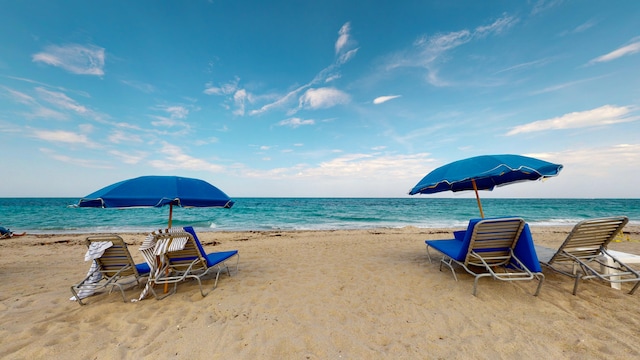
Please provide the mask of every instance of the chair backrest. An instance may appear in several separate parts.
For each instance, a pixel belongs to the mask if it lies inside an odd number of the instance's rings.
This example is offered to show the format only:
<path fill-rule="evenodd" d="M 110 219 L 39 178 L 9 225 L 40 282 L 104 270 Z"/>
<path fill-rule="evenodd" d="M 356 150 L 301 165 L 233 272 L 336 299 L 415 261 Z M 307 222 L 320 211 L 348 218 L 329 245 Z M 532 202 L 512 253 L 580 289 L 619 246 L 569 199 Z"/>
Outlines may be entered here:
<path fill-rule="evenodd" d="M 549 261 L 549 263 L 567 261 L 573 261 L 572 256 L 581 259 L 592 259 L 600 255 L 602 248 L 606 249 L 608 245 L 618 234 L 628 222 L 628 218 L 623 215 L 618 217 L 613 217 L 590 219 L 582 221 L 576 224 L 563 243 Z"/>
<path fill-rule="evenodd" d="M 182 241 L 186 241 L 182 249 L 168 249 L 164 253 L 168 261 L 171 268 L 180 271 L 184 271 L 192 265 L 191 270 L 194 271 L 207 269 L 208 266 L 205 253 L 204 253 L 202 248 L 196 241 L 191 233 L 184 231 L 176 231 L 174 230 L 166 234 L 163 234 L 164 241 L 170 240 L 173 241 L 178 239 Z"/>
<path fill-rule="evenodd" d="M 120 271 L 119 276 L 128 276 L 132 275 L 139 276 L 136 266 L 125 242 L 120 236 L 113 234 L 108 235 L 100 235 L 87 237 L 86 242 L 87 247 L 90 247 L 92 243 L 103 242 L 111 242 L 113 245 L 105 250 L 103 254 L 98 258 L 95 259 L 99 267 L 99 271 L 105 276 L 110 278 L 115 275 Z"/>
<path fill-rule="evenodd" d="M 488 219 L 479 221 L 474 227 L 465 261 L 465 265 L 485 266 L 485 264 L 492 266 L 504 265 L 510 263 L 512 256 L 512 250 L 516 245 L 525 224 L 524 220 L 520 218 L 498 218 L 496 219 Z"/>

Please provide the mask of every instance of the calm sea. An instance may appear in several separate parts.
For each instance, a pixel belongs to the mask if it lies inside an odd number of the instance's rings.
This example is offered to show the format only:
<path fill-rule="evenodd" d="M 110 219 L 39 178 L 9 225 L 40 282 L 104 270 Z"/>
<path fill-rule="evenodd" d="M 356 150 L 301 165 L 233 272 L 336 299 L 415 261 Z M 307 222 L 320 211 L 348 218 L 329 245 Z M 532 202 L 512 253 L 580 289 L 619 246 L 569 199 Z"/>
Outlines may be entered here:
<path fill-rule="evenodd" d="M 173 226 L 193 226 L 199 231 L 277 230 L 317 230 L 416 227 L 423 228 L 464 227 L 470 218 L 479 217 L 476 200 L 472 198 L 432 198 L 424 196 L 412 198 L 233 198 L 236 202 L 232 209 L 209 208 L 173 208 Z M 169 208 L 102 209 L 90 208 L 75 208 L 68 206 L 77 203 L 78 198 L 0 198 L 0 225 L 17 232 L 42 233 L 146 232 L 167 226 Z M 485 217 L 520 216 L 533 225 L 570 225 L 587 218 L 620 215 L 628 216 L 632 225 L 640 225 L 640 199 L 482 199 Z"/>

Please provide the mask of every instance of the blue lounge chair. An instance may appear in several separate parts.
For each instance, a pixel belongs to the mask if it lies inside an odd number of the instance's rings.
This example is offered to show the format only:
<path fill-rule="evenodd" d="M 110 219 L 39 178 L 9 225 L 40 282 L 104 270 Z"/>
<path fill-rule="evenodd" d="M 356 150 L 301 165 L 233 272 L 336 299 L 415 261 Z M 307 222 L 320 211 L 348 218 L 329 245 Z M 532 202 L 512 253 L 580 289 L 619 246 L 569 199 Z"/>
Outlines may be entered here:
<path fill-rule="evenodd" d="M 208 253 L 205 252 L 192 227 L 186 227 L 181 231 L 172 229 L 166 232 L 155 234 L 156 239 L 156 252 L 161 259 L 157 270 L 151 280 L 153 284 L 149 288 L 157 299 L 161 299 L 175 292 L 177 288 L 177 283 L 189 278 L 195 279 L 198 283 L 202 296 L 207 296 L 202 287 L 201 278 L 210 273 L 211 270 L 215 271 L 215 280 L 212 289 L 216 289 L 220 273 L 225 270 L 230 277 L 231 273 L 225 262 L 235 256 L 236 260 L 235 270 L 237 273 L 239 258 L 238 250 Z M 174 284 L 173 291 L 163 296 L 158 296 L 152 286 L 156 284 Z M 172 248 L 171 244 L 175 241 L 185 245 L 179 249 Z"/>
<path fill-rule="evenodd" d="M 538 279 L 539 283 L 534 296 L 539 294 L 544 278 L 535 251 L 528 225 L 520 218 L 497 218 L 493 219 L 471 219 L 466 231 L 454 231 L 454 239 L 425 241 L 430 263 L 432 259 L 428 248 L 432 248 L 443 254 L 440 264 L 440 271 L 443 264 L 450 268 L 456 282 L 457 278 L 453 264 L 457 264 L 475 277 L 473 291 L 473 295 L 476 296 L 478 280 L 482 277 L 491 277 L 498 280 L 507 281 L 513 281 Z M 502 268 L 504 272 L 495 272 L 496 267 Z"/>

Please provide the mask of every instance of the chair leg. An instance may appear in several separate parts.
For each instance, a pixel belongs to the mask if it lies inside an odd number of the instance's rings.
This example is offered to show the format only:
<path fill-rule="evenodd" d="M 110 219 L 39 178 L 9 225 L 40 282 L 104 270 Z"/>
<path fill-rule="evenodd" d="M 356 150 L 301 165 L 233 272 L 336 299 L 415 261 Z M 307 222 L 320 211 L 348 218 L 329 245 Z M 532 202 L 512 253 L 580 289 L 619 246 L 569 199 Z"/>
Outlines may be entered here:
<path fill-rule="evenodd" d="M 538 296 L 540 292 L 544 279 L 545 279 L 544 274 L 540 274 L 535 276 L 537 277 L 539 282 L 535 294 L 534 292 L 534 296 Z"/>
<path fill-rule="evenodd" d="M 426 250 L 428 258 L 429 263 L 433 263 L 432 262 L 429 250 L 429 246 L 427 243 L 426 248 Z"/>
<path fill-rule="evenodd" d="M 636 283 L 632 289 L 629 293 L 631 295 L 633 295 L 637 289 L 640 285 L 640 281 L 636 281 Z"/>
<path fill-rule="evenodd" d="M 578 286 L 582 276 L 581 273 L 577 273 L 575 276 L 575 279 L 573 291 L 573 292 L 574 297 L 577 293 Z"/>
<path fill-rule="evenodd" d="M 448 261 L 446 260 L 447 256 L 446 255 L 441 259 L 440 266 L 440 272 L 443 264 L 450 268 L 451 271 L 456 282 L 457 280 L 458 282 L 457 277 L 455 271 L 452 264 L 452 259 L 448 257 Z"/>
<path fill-rule="evenodd" d="M 77 292 L 75 291 L 74 286 L 71 286 L 71 291 L 73 295 L 76 299 L 80 306 L 85 305 L 79 297 Z"/>

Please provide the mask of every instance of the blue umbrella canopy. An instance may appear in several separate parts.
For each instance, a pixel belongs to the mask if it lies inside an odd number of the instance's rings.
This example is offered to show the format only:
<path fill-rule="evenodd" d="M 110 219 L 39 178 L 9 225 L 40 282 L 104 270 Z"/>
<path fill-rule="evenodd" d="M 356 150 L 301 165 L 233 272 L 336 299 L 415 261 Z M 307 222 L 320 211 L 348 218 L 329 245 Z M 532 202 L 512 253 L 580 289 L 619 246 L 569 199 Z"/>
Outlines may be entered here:
<path fill-rule="evenodd" d="M 170 204 L 169 227 L 171 227 L 172 210 L 174 205 L 184 207 L 219 207 L 230 208 L 234 203 L 227 195 L 216 187 L 205 181 L 198 179 L 174 176 L 143 176 L 112 184 L 90 194 L 79 200 L 78 207 L 121 208 L 134 207 L 161 207 Z"/>
<path fill-rule="evenodd" d="M 439 167 L 428 174 L 412 188 L 409 194 L 414 195 L 419 193 L 430 194 L 445 191 L 456 191 L 475 190 L 482 217 L 484 217 L 477 190 L 493 190 L 494 187 L 517 182 L 542 179 L 558 175 L 563 166 L 538 159 L 519 155 L 504 154 L 502 155 L 483 155 L 460 160 Z"/>
<path fill-rule="evenodd" d="M 79 201 L 78 206 L 83 207 L 121 208 L 130 207 L 161 207 L 165 205 L 175 205 L 185 207 L 221 207 L 230 208 L 234 203 L 227 195 L 216 187 L 203 180 L 176 176 L 143 176 L 118 182 L 103 188 L 86 196 Z"/>

